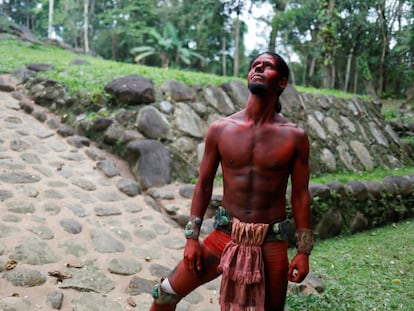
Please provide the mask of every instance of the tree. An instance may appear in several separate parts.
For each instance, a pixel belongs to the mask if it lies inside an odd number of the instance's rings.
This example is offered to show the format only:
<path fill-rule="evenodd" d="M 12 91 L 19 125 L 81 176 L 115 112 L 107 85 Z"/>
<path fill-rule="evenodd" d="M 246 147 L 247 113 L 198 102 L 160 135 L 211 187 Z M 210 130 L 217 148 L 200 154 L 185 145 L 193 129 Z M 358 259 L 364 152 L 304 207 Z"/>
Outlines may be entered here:
<path fill-rule="evenodd" d="M 162 33 L 166 22 L 173 24 L 177 30 L 178 35 L 184 46 L 196 52 L 201 55 L 203 59 L 193 57 L 193 62 L 186 67 L 192 69 L 216 74 L 220 74 L 232 72 L 233 64 L 233 57 L 234 37 L 232 29 L 232 19 L 229 11 L 227 7 L 230 1 L 214 0 L 181 0 L 179 1 L 160 1 L 157 10 L 159 22 L 152 26 L 160 33 Z"/>
<path fill-rule="evenodd" d="M 134 47 L 144 45 L 144 41 L 147 34 L 147 29 L 152 27 L 156 29 L 161 18 L 158 14 L 156 3 L 152 0 L 109 0 L 107 1 L 96 1 L 94 8 L 94 14 L 91 14 L 91 18 L 90 25 L 94 32 L 92 39 L 92 48 L 102 57 L 118 61 L 130 62 L 134 62 L 133 56 L 129 51 Z"/>
<path fill-rule="evenodd" d="M 320 22 L 315 13 L 318 8 L 318 1 L 298 0 L 296 1 L 290 1 L 289 4 L 283 12 L 279 12 L 277 17 L 278 25 L 278 29 L 279 36 L 283 38 L 283 42 L 281 44 L 285 46 L 290 45 L 296 55 L 300 58 L 303 68 L 301 76 L 295 79 L 302 85 L 317 87 L 320 80 L 317 65 L 319 63 L 321 46 L 318 42 L 318 34 L 321 27 Z"/>
<path fill-rule="evenodd" d="M 274 1 L 270 1 L 274 9 L 274 15 L 271 21 L 271 30 L 268 49 L 270 50 L 268 51 L 275 51 L 276 49 L 276 39 L 278 34 L 279 28 L 279 16 L 284 12 L 288 2 L 288 0 L 272 0 Z"/>
<path fill-rule="evenodd" d="M 15 22 L 16 24 L 27 27 L 29 30 L 34 31 L 35 29 L 36 13 L 36 9 L 35 4 L 33 0 L 18 0 L 20 1 L 12 0 L 7 1 L 3 1 L 1 6 L 1 10 Z M 45 33 L 37 35 L 45 36 Z"/>
<path fill-rule="evenodd" d="M 133 48 L 130 52 L 134 54 L 139 53 L 135 57 L 135 61 L 138 62 L 147 57 L 156 54 L 161 58 L 162 68 L 169 68 L 171 59 L 176 65 L 181 61 L 186 64 L 189 65 L 193 56 L 203 60 L 201 55 L 185 46 L 184 42 L 179 38 L 177 30 L 171 23 L 167 23 L 162 34 L 161 34 L 155 29 L 151 27 L 148 31 L 148 45 Z"/>
<path fill-rule="evenodd" d="M 327 87 L 382 96 L 401 95 L 413 85 L 414 65 L 414 5 L 413 0 L 253 0 L 248 1 L 236 0 L 107 0 L 103 1 L 89 0 L 8 0 L 1 3 L 0 12 L 13 22 L 27 27 L 40 37 L 51 36 L 53 31 L 69 45 L 85 52 L 92 50 L 104 58 L 133 63 L 136 55 L 143 64 L 184 68 L 217 74 L 244 74 L 248 63 L 242 38 L 246 29 L 240 18 L 241 12 L 266 3 L 272 6 L 271 14 L 259 17 L 272 27 L 267 39 L 269 49 L 284 53 L 290 63 L 290 55 L 298 56 L 299 61 L 291 65 L 292 79 L 303 85 L 318 87 Z M 134 55 L 129 51 L 136 47 Z M 150 53 L 142 58 L 143 52 Z M 162 50 L 166 51 L 163 57 Z"/>

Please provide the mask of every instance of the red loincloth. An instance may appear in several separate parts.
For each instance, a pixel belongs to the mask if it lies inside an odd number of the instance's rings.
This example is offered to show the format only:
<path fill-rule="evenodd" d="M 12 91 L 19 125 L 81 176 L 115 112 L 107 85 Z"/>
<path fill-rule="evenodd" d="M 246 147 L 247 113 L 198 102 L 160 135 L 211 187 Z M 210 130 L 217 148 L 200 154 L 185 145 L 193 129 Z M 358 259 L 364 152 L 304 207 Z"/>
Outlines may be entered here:
<path fill-rule="evenodd" d="M 226 246 L 223 252 L 218 269 L 223 273 L 220 291 L 220 303 L 222 311 L 264 311 L 265 296 L 264 264 L 261 246 L 265 239 L 268 230 L 269 224 L 242 223 L 237 219 L 233 217 L 231 240 Z"/>

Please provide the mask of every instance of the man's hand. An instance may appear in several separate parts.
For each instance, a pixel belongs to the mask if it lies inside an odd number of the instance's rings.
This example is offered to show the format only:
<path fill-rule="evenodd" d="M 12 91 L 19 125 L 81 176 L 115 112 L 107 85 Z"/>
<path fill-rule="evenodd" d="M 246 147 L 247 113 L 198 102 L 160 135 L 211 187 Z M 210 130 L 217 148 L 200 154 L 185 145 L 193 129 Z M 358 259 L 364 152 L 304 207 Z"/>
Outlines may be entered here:
<path fill-rule="evenodd" d="M 186 266 L 189 271 L 201 271 L 202 267 L 201 262 L 202 251 L 200 243 L 198 240 L 193 239 L 189 238 L 191 239 L 187 239 L 187 242 L 184 251 L 184 261 Z"/>
<path fill-rule="evenodd" d="M 288 273 L 288 280 L 297 283 L 299 283 L 303 281 L 309 272 L 309 261 L 308 256 L 310 255 L 303 253 L 297 253 L 290 263 L 290 265 Z"/>

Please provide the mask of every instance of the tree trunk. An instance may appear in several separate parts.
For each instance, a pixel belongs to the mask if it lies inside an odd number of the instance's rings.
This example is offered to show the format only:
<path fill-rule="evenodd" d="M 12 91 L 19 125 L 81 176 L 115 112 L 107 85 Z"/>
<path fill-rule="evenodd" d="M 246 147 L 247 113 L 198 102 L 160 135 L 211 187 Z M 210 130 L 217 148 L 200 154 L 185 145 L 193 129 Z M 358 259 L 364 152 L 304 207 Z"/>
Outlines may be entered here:
<path fill-rule="evenodd" d="M 275 14 L 272 19 L 271 25 L 271 29 L 269 41 L 268 50 L 271 51 L 275 51 L 276 47 L 276 40 L 278 29 L 277 25 L 276 14 Z"/>
<path fill-rule="evenodd" d="M 295 74 L 291 67 L 290 69 L 289 80 L 289 84 L 296 85 L 295 76 Z M 291 52 L 290 54 L 286 45 L 284 50 L 288 64 L 291 63 L 291 56 L 290 58 Z"/>
<path fill-rule="evenodd" d="M 387 52 L 388 42 L 388 34 L 386 22 L 385 9 L 385 0 L 380 2 L 378 5 L 380 25 L 381 29 L 382 37 L 382 48 L 380 58 L 379 68 L 380 73 L 378 83 L 378 89 L 379 93 L 387 91 L 386 90 L 386 84 L 385 86 L 386 75 L 385 60 Z"/>
<path fill-rule="evenodd" d="M 274 15 L 272 19 L 271 25 L 271 29 L 268 48 L 269 51 L 276 51 L 276 41 L 278 33 L 279 28 L 278 17 L 280 13 L 284 11 L 288 2 L 288 0 L 282 0 L 280 1 L 276 1 L 276 5 L 274 7 Z"/>
<path fill-rule="evenodd" d="M 356 94 L 358 91 L 358 74 L 359 70 L 358 66 L 358 62 L 359 61 L 355 60 L 354 78 L 353 84 L 353 88 L 352 93 Z"/>
<path fill-rule="evenodd" d="M 240 32 L 240 10 L 238 6 L 237 10 L 237 14 L 236 19 L 234 24 L 235 30 L 234 57 L 233 76 L 236 77 L 238 76 L 239 70 L 239 52 Z"/>
<path fill-rule="evenodd" d="M 114 60 L 115 61 L 117 56 L 116 55 L 117 38 L 117 36 L 115 32 L 115 31 L 111 34 L 112 44 L 112 60 Z"/>
<path fill-rule="evenodd" d="M 322 75 L 322 88 L 333 88 L 334 82 L 334 65 L 333 63 L 334 59 L 335 39 L 335 35 L 332 31 L 333 26 L 328 24 L 333 22 L 333 16 L 335 5 L 335 0 L 327 0 L 327 13 L 329 17 L 329 21 L 326 26 L 330 26 L 327 28 L 331 28 L 331 30 L 326 30 L 322 34 L 322 41 L 323 47 L 322 56 L 323 60 Z M 323 27 L 324 30 L 328 27 Z"/>
<path fill-rule="evenodd" d="M 162 68 L 167 69 L 169 68 L 169 59 L 168 54 L 164 52 L 160 52 L 160 55 L 162 63 Z"/>
<path fill-rule="evenodd" d="M 222 75 L 225 76 L 227 75 L 226 55 L 226 40 L 225 36 L 223 36 L 222 41 Z"/>
<path fill-rule="evenodd" d="M 308 76 L 309 78 L 307 84 L 307 86 L 315 86 L 313 82 L 314 82 L 313 79 L 316 63 L 316 59 L 315 57 L 311 57 L 311 59 L 310 63 Z"/>
<path fill-rule="evenodd" d="M 366 93 L 370 96 L 375 100 L 379 99 L 378 98 L 378 96 L 373 85 L 372 80 L 369 80 L 363 79 L 363 81 Z"/>
<path fill-rule="evenodd" d="M 88 15 L 89 15 L 88 12 L 89 0 L 84 0 L 84 26 L 83 24 L 84 32 L 84 49 L 85 53 L 89 53 L 89 48 L 88 31 L 89 24 Z"/>
<path fill-rule="evenodd" d="M 48 24 L 48 38 L 51 39 L 52 39 L 53 33 L 53 14 L 54 0 L 49 0 L 49 7 Z"/>
<path fill-rule="evenodd" d="M 346 66 L 345 81 L 343 90 L 346 91 L 344 92 L 348 91 L 350 78 L 351 66 L 352 61 L 353 57 L 354 50 L 354 46 L 353 46 L 350 51 L 347 58 L 347 64 Z"/>

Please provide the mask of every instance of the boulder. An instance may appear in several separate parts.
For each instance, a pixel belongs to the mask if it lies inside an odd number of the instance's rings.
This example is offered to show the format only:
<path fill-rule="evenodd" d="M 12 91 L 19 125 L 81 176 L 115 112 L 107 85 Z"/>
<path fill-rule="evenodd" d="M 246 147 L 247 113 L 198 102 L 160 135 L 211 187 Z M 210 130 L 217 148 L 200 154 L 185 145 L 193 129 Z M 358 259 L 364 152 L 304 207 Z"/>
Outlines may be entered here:
<path fill-rule="evenodd" d="M 341 233 L 344 222 L 343 216 L 338 209 L 332 207 L 328 212 L 324 214 L 322 218 L 316 226 L 315 233 L 318 239 L 324 239 L 336 236 Z"/>
<path fill-rule="evenodd" d="M 166 99 L 171 100 L 175 102 L 189 101 L 193 101 L 196 97 L 195 93 L 192 88 L 180 82 L 173 80 L 168 80 L 170 81 L 166 81 L 161 87 L 161 90 L 166 98 Z"/>
<path fill-rule="evenodd" d="M 153 139 L 162 138 L 166 138 L 168 134 L 170 126 L 167 119 L 155 108 L 151 106 L 147 106 L 140 109 L 140 110 L 136 120 L 136 125 L 137 129 L 147 137 Z"/>
<path fill-rule="evenodd" d="M 350 181 L 346 183 L 346 187 L 350 192 L 350 196 L 355 198 L 357 201 L 362 202 L 366 201 L 368 198 L 368 192 L 366 188 L 364 183 L 359 181 Z"/>
<path fill-rule="evenodd" d="M 37 72 L 39 72 L 49 70 L 54 68 L 55 67 L 51 64 L 45 63 L 32 63 L 30 64 L 26 65 L 27 69 Z"/>
<path fill-rule="evenodd" d="M 221 88 L 228 94 L 237 108 L 237 110 L 243 109 L 246 105 L 248 98 L 249 94 L 250 94 L 248 89 L 245 84 L 240 81 L 236 80 L 234 81 L 229 82 L 231 83 L 223 83 L 221 84 Z"/>
<path fill-rule="evenodd" d="M 151 187 L 160 187 L 171 182 L 171 159 L 168 151 L 163 144 L 155 140 L 147 139 L 145 140 L 138 140 L 128 143 L 127 148 L 127 156 L 128 162 L 139 184 L 141 189 L 147 189 Z"/>
<path fill-rule="evenodd" d="M 228 95 L 220 88 L 213 86 L 209 86 L 205 88 L 204 93 L 204 97 L 208 104 L 214 108 L 220 113 L 226 116 L 231 114 L 235 112 L 236 111 L 233 103 Z"/>
<path fill-rule="evenodd" d="M 155 92 L 153 82 L 148 78 L 136 75 L 128 75 L 114 80 L 108 83 L 104 88 L 105 92 L 106 92 L 114 96 L 117 101 L 129 105 L 136 105 L 153 103 L 155 99 Z"/>

